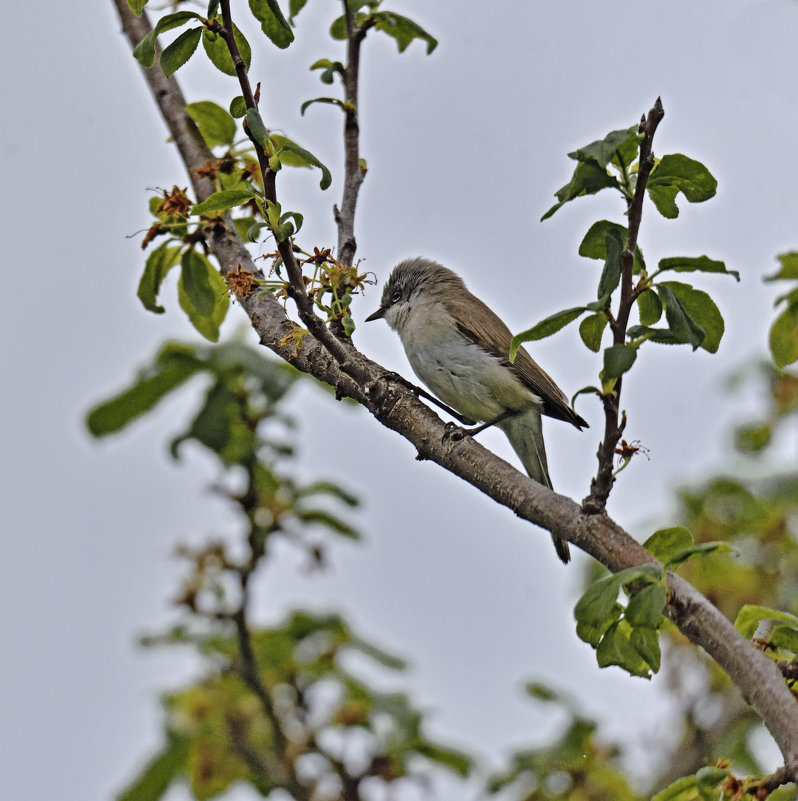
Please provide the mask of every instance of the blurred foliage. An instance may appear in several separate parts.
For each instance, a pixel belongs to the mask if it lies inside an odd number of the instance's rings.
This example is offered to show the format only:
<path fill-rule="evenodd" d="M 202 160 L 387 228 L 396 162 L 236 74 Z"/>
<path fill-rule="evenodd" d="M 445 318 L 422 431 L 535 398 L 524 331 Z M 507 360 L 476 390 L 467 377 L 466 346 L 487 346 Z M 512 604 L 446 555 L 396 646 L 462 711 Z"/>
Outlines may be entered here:
<path fill-rule="evenodd" d="M 421 714 L 403 694 L 381 692 L 349 671 L 343 661 L 354 651 L 385 669 L 400 670 L 402 662 L 354 635 L 340 616 L 296 611 L 278 626 L 262 627 L 249 622 L 250 580 L 269 557 L 268 545 L 274 537 L 284 537 L 304 548 L 317 566 L 322 564 L 326 537 L 357 538 L 357 530 L 334 509 L 354 506 L 358 500 L 331 482 L 300 483 L 281 469 L 293 452 L 284 437 L 291 424 L 278 408 L 297 376 L 292 369 L 241 343 L 197 346 L 172 342 L 164 345 L 151 364 L 141 369 L 131 386 L 90 412 L 87 425 L 99 437 L 121 430 L 191 378 L 204 376 L 207 384 L 204 400 L 185 432 L 173 440 L 171 451 L 177 458 L 185 441 L 193 441 L 213 453 L 229 483 L 220 482 L 215 489 L 227 496 L 245 524 L 247 549 L 215 540 L 202 547 L 180 549 L 190 568 L 176 600 L 185 619 L 165 634 L 145 637 L 145 645 L 191 645 L 202 659 L 204 677 L 164 698 L 164 746 L 120 797 L 124 801 L 158 801 L 174 781 L 185 781 L 198 801 L 216 797 L 237 782 L 245 782 L 263 796 L 280 787 L 296 799 L 361 798 L 361 785 L 370 781 L 391 785 L 401 781 L 420 781 L 432 764 L 464 776 L 470 771 L 470 758 L 425 736 Z"/>
<path fill-rule="evenodd" d="M 679 492 L 680 518 L 699 544 L 723 540 L 735 546 L 740 557 L 733 559 L 712 555 L 687 563 L 680 572 L 731 619 L 737 619 L 736 626 L 773 660 L 794 661 L 798 647 L 798 521 L 798 471 L 777 447 L 781 437 L 794 437 L 798 395 L 798 376 L 765 364 L 745 373 L 745 381 L 756 380 L 761 388 L 764 410 L 758 419 L 740 424 L 735 433 L 735 443 L 744 460 L 742 475 L 721 474 Z M 673 627 L 666 626 L 665 673 L 681 716 L 677 743 L 671 754 L 671 762 L 658 780 L 659 787 L 720 760 L 731 764 L 726 777 L 713 782 L 689 785 L 690 776 L 673 786 L 672 794 L 657 797 L 685 801 L 709 797 L 716 799 L 770 798 L 784 801 L 798 797 L 795 786 L 778 788 L 768 795 L 752 780 L 739 784 L 734 774 L 756 776 L 764 773 L 761 748 L 756 747 L 764 730 L 761 723 L 722 670 Z M 762 437 L 752 448 L 752 431 L 766 429 L 781 435 Z"/>
<path fill-rule="evenodd" d="M 777 297 L 774 305 L 778 308 L 784 306 L 773 323 L 770 330 L 769 343 L 772 358 L 777 367 L 782 368 L 798 360 L 798 252 L 793 251 L 777 256 L 781 268 L 765 280 L 772 281 L 788 281 L 793 285 L 791 289 Z"/>
<path fill-rule="evenodd" d="M 526 693 L 538 701 L 555 705 L 567 714 L 567 719 L 558 736 L 551 742 L 540 747 L 516 752 L 510 759 L 509 767 L 489 780 L 488 790 L 490 794 L 502 793 L 501 797 L 519 801 L 642 801 L 643 796 L 634 791 L 618 765 L 619 749 L 602 744 L 596 736 L 596 723 L 583 715 L 573 701 L 540 684 L 529 684 Z"/>

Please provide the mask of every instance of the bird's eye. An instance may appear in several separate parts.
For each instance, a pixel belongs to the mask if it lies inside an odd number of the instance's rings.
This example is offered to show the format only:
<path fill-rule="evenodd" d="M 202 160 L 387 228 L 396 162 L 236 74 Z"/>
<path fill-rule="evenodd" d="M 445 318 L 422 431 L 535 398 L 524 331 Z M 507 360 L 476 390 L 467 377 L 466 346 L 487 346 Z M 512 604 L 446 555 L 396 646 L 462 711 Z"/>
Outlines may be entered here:
<path fill-rule="evenodd" d="M 401 301 L 402 293 L 400 289 L 396 289 L 393 294 L 392 298 L 392 302 L 398 302 L 400 299 Z"/>

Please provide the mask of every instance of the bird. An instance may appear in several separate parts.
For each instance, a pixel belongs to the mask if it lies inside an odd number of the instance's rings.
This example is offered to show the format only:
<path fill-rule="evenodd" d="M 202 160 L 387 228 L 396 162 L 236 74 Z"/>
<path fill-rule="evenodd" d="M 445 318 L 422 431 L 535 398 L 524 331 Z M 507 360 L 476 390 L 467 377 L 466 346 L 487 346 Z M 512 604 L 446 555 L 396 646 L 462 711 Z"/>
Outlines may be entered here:
<path fill-rule="evenodd" d="M 477 432 L 490 425 L 495 425 L 503 431 L 530 478 L 552 489 L 543 438 L 541 414 L 568 422 L 580 430 L 589 425 L 571 406 L 566 396 L 549 375 L 520 347 L 512 364 L 509 359 L 511 332 L 498 316 L 482 301 L 470 292 L 459 275 L 433 260 L 416 257 L 403 260 L 395 266 L 383 289 L 379 308 L 366 318 L 367 322 L 382 318 L 398 333 L 410 364 L 417 377 L 442 401 L 464 417 L 486 423 L 471 432 Z M 557 555 L 564 564 L 570 561 L 568 541 L 552 533 Z"/>

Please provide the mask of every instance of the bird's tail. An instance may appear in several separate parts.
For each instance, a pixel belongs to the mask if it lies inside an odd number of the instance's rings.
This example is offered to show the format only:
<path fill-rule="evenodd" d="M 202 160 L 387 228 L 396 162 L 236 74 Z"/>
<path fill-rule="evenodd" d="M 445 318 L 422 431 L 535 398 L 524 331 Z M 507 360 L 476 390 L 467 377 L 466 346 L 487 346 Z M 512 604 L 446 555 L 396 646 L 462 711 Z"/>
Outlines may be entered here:
<path fill-rule="evenodd" d="M 504 432 L 514 450 L 521 460 L 528 475 L 536 481 L 551 489 L 552 485 L 549 475 L 542 430 L 541 412 L 534 406 L 527 410 L 511 417 L 497 424 Z M 570 551 L 568 541 L 552 534 L 552 539 L 558 556 L 563 563 L 567 564 L 570 560 Z"/>

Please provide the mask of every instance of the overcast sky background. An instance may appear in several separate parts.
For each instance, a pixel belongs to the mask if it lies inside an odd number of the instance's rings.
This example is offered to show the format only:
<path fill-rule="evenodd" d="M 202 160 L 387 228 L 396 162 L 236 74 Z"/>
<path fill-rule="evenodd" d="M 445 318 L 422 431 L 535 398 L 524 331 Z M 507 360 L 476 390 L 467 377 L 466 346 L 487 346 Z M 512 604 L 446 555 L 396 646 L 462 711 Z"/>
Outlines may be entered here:
<path fill-rule="evenodd" d="M 177 654 L 140 652 L 135 637 L 170 623 L 180 566 L 172 556 L 177 542 L 199 543 L 232 529 L 230 510 L 206 490 L 217 474 L 213 461 L 193 450 L 176 466 L 165 450 L 199 400 L 196 386 L 120 436 L 98 444 L 88 439 L 82 421 L 89 406 L 120 389 L 166 338 L 198 339 L 177 306 L 174 282 L 163 291 L 164 316 L 148 314 L 134 296 L 144 260 L 134 233 L 148 225 L 148 188 L 188 183 L 108 1 L 89 5 L 11 3 L 0 61 L 6 79 L 0 150 L 3 160 L 7 295 L 2 322 L 2 498 L 0 744 L 4 799 L 110 799 L 161 741 L 157 694 L 195 675 L 194 662 Z M 571 203 L 544 224 L 538 220 L 573 170 L 566 153 L 638 120 L 660 94 L 667 114 L 656 135 L 655 153 L 681 152 L 704 162 L 718 179 L 718 197 L 666 222 L 648 206 L 639 242 L 650 265 L 665 256 L 707 254 L 742 272 L 742 282 L 706 275 L 695 280 L 717 300 L 728 326 L 719 354 L 647 346 L 624 388 L 628 440 L 639 440 L 651 451 L 622 474 L 609 505 L 615 518 L 641 539 L 673 519 L 674 489 L 734 463 L 728 432 L 755 399 L 726 393 L 727 374 L 763 354 L 776 291 L 760 279 L 775 270 L 775 254 L 798 247 L 796 3 L 786 0 L 533 3 L 515 0 L 495 4 L 385 0 L 439 37 L 440 47 L 428 58 L 419 42 L 400 56 L 392 39 L 372 33 L 365 44 L 361 101 L 362 151 L 370 166 L 358 213 L 358 254 L 382 281 L 400 258 L 425 254 L 456 270 L 517 332 L 557 310 L 592 300 L 599 264 L 577 256 L 577 245 L 594 219 L 622 219 L 622 202 L 609 193 Z M 400 681 L 431 714 L 431 733 L 496 760 L 516 745 L 542 740 L 557 727 L 550 711 L 521 700 L 521 682 L 532 677 L 568 690 L 607 724 L 606 734 L 634 742 L 633 765 L 660 733 L 660 678 L 649 683 L 595 667 L 594 653 L 573 633 L 572 610 L 584 560 L 562 568 L 547 536 L 429 463 L 415 462 L 412 448 L 361 411 L 336 404 L 308 384 L 292 395 L 292 412 L 300 420 L 298 473 L 307 478 L 335 478 L 364 499 L 358 519 L 366 544 L 335 549 L 327 574 L 307 576 L 289 551 L 259 586 L 257 613 L 274 620 L 293 604 L 346 611 L 358 632 L 412 661 L 412 671 Z M 263 81 L 262 110 L 268 125 L 286 131 L 331 167 L 336 180 L 322 195 L 315 173 L 284 170 L 279 185 L 283 206 L 305 213 L 304 247 L 334 245 L 331 205 L 341 196 L 340 116 L 320 105 L 299 117 L 300 102 L 330 92 L 307 67 L 319 57 L 344 57 L 325 34 L 339 4 L 312 0 L 298 18 L 297 43 L 283 54 L 260 38 L 251 20 L 241 25 L 253 45 L 253 78 Z M 585 433 L 548 419 L 545 432 L 555 488 L 579 500 L 587 493 L 601 427 L 599 404 L 585 396 L 577 408 L 593 427 Z M 584 350 L 575 325 L 529 349 L 568 394 L 595 381 L 601 358 Z M 199 56 L 178 74 L 189 99 L 228 102 L 236 87 Z M 411 375 L 398 340 L 382 322 L 356 331 L 357 346 L 390 368 Z M 378 305 L 379 286 L 354 307 L 358 323 Z M 482 441 L 514 461 L 500 432 L 486 432 Z M 246 321 L 234 307 L 223 332 L 231 337 Z"/>

